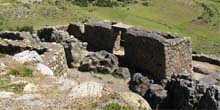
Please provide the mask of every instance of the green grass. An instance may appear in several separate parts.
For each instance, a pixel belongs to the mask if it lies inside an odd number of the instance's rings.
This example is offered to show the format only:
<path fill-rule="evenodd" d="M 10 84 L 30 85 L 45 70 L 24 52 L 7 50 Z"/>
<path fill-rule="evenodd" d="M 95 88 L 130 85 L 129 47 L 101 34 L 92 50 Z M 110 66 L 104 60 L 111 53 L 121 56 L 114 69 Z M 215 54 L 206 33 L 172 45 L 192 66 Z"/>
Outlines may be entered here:
<path fill-rule="evenodd" d="M 0 53 L 0 58 L 2 58 L 6 57 L 6 54 Z"/>
<path fill-rule="evenodd" d="M 33 70 L 30 69 L 26 67 L 19 66 L 14 68 L 13 68 L 8 71 L 8 74 L 11 75 L 24 77 L 28 77 L 33 76 Z"/>
<path fill-rule="evenodd" d="M 0 91 L 6 91 L 20 93 L 24 90 L 23 89 L 26 85 L 26 83 L 11 84 L 9 80 L 4 80 L 0 79 Z"/>
<path fill-rule="evenodd" d="M 125 7 L 116 7 L 112 8 L 106 7 L 97 7 L 93 6 L 85 7 L 80 7 L 67 2 L 63 2 L 58 5 L 53 5 L 46 2 L 40 4 L 36 3 L 32 4 L 25 4 L 15 3 L 14 0 L 10 0 L 10 3 L 6 3 L 7 0 L 0 0 L 0 27 L 4 30 L 12 30 L 18 27 L 29 26 L 34 26 L 35 31 L 41 27 L 45 25 L 54 25 L 67 24 L 71 22 L 90 21 L 94 21 L 106 19 L 122 22 L 133 25 L 157 31 L 177 33 L 181 36 L 189 36 L 192 40 L 192 46 L 194 51 L 200 52 L 208 54 L 213 54 L 220 55 L 220 35 L 219 10 L 220 4 L 218 0 L 148 0 L 148 6 L 141 5 L 143 3 L 130 4 Z"/>
<path fill-rule="evenodd" d="M 132 108 L 127 106 L 120 105 L 119 103 L 112 103 L 105 105 L 103 108 L 103 110 L 132 110 Z"/>

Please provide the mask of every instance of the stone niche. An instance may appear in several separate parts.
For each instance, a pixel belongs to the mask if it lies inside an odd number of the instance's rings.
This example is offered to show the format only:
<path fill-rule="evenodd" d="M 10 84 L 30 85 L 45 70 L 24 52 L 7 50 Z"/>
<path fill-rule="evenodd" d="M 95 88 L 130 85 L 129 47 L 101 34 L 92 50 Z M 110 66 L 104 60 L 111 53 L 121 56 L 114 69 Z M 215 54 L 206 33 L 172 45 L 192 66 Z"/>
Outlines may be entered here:
<path fill-rule="evenodd" d="M 92 47 L 97 49 L 98 50 L 105 50 L 112 53 L 113 51 L 113 50 L 117 36 L 114 36 L 113 34 L 112 25 L 116 23 L 113 22 L 107 21 L 103 21 L 99 22 L 91 23 L 86 23 L 85 26 L 85 31 L 84 35 L 86 40 L 87 41 L 89 46 L 93 46 Z"/>
<path fill-rule="evenodd" d="M 191 72 L 191 61 L 192 63 L 191 46 L 190 39 L 185 37 L 180 37 L 168 34 L 169 33 L 160 33 L 132 27 L 128 29 L 126 34 L 124 38 L 125 58 L 126 63 L 133 68 L 134 68 L 144 73 L 144 75 L 149 75 L 153 77 L 154 79 L 159 81 L 164 78 L 176 73 L 180 73 L 184 71 Z"/>

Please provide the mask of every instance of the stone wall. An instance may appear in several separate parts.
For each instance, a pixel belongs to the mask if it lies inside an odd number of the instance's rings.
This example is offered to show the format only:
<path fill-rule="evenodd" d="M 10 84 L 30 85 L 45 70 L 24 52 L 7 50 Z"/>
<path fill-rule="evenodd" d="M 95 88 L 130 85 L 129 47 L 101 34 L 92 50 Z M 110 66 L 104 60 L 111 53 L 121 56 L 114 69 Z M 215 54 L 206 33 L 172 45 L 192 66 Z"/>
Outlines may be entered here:
<path fill-rule="evenodd" d="M 204 62 L 205 62 L 216 65 L 220 66 L 220 58 L 218 58 L 215 56 L 211 56 L 203 54 L 193 54 L 192 56 L 193 60 Z"/>
<path fill-rule="evenodd" d="M 72 24 L 69 24 L 67 31 L 70 35 L 72 35 L 78 39 L 82 41 L 86 41 L 85 37 L 84 36 L 85 29 L 84 24 L 79 23 L 81 24 L 76 24 L 70 23 Z"/>
<path fill-rule="evenodd" d="M 169 42 L 164 44 L 165 46 L 165 73 L 169 76 L 176 73 L 180 73 L 185 71 L 185 70 L 190 73 L 191 71 L 192 63 L 191 65 L 192 60 L 191 47 L 190 39 L 185 37 L 179 37 L 174 39 L 169 41 Z"/>
<path fill-rule="evenodd" d="M 8 40 L 0 39 L 0 53 L 4 53 L 6 54 L 13 55 L 20 52 L 27 50 L 33 50 L 38 52 L 41 56 L 43 60 L 42 64 L 43 63 L 52 69 L 55 74 L 55 75 L 59 76 L 64 75 L 67 71 L 67 66 L 66 62 L 65 53 L 63 48 L 61 45 L 53 43 L 54 44 L 50 43 L 30 42 L 26 42 L 22 40 L 16 40 L 18 41 L 12 40 Z"/>
<path fill-rule="evenodd" d="M 56 76 L 62 76 L 67 74 L 67 63 L 64 49 L 62 45 L 53 43 L 54 44 L 44 43 L 43 43 L 45 47 L 46 47 L 50 50 L 47 52 L 45 52 L 43 57 L 42 58 L 44 62 L 45 60 L 45 64 L 52 69 Z"/>
<path fill-rule="evenodd" d="M 190 40 L 186 38 L 182 38 L 166 34 L 159 33 L 138 28 L 129 28 L 125 37 L 125 46 L 124 44 L 125 52 L 125 60 L 129 66 L 138 70 L 142 72 L 146 75 L 151 75 L 156 80 L 160 80 L 175 73 L 179 73 L 185 71 L 185 70 L 189 72 L 190 72 L 191 66 L 192 57 L 191 55 Z"/>
<path fill-rule="evenodd" d="M 28 32 L 19 32 L 7 31 L 3 31 L 1 32 L 0 33 L 0 38 L 5 39 L 17 40 L 21 40 L 30 39 L 28 40 L 32 39 L 32 35 Z"/>
<path fill-rule="evenodd" d="M 116 39 L 117 36 L 113 36 L 112 24 L 114 23 L 111 22 L 97 22 L 93 23 L 89 23 L 85 24 L 85 38 L 88 43 L 88 45 L 93 47 L 99 50 L 105 50 L 109 52 L 113 52 L 113 50 Z"/>
<path fill-rule="evenodd" d="M 165 77 L 165 54 L 164 45 L 159 41 L 161 40 L 156 39 L 156 37 L 162 39 L 158 34 L 147 31 L 142 29 L 134 28 L 130 28 L 127 33 L 124 44 L 125 52 L 125 60 L 128 65 L 142 72 L 144 72 L 149 75 L 154 75 L 152 76 L 158 79 L 159 78 L 160 79 Z"/>

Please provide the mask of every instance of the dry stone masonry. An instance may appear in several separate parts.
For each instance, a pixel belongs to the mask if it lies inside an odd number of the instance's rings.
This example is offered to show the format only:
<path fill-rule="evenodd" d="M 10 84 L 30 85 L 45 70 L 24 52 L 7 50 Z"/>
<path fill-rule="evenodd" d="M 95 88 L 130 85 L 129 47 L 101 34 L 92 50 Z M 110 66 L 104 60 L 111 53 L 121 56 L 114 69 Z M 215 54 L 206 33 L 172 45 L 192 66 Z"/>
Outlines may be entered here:
<path fill-rule="evenodd" d="M 166 34 L 158 33 L 141 29 L 137 28 L 129 28 L 127 34 L 125 37 L 125 58 L 128 64 L 133 67 L 138 69 L 141 71 L 146 73 L 146 75 L 148 74 L 152 75 L 155 79 L 160 80 L 175 73 L 179 73 L 185 71 L 190 72 L 191 66 L 191 62 L 192 60 L 191 55 L 190 40 L 187 38 L 180 37 L 169 35 L 171 34 Z"/>
<path fill-rule="evenodd" d="M 0 52 L 3 53 L 11 55 L 14 55 L 27 50 L 31 51 L 35 51 L 40 55 L 41 55 L 43 63 L 52 69 L 55 74 L 58 75 L 58 76 L 63 74 L 66 73 L 67 69 L 66 62 L 65 53 L 63 48 L 60 44 L 50 43 L 46 43 L 36 42 L 32 39 L 33 40 L 29 40 L 32 36 L 27 37 L 26 34 L 21 34 L 24 32 L 18 33 L 20 32 L 16 32 L 15 36 L 11 36 L 11 35 L 15 35 L 10 32 L 3 32 L 5 33 L 1 35 L 0 38 L 5 38 L 0 40 Z M 12 40 L 17 38 L 24 38 L 22 39 L 16 40 Z M 23 36 L 24 35 L 26 36 Z"/>
<path fill-rule="evenodd" d="M 219 86 L 208 86 L 214 83 L 219 75 L 218 73 L 206 76 L 201 82 L 192 78 L 192 58 L 198 61 L 211 63 L 219 66 L 219 58 L 212 58 L 202 55 L 192 55 L 191 44 L 190 39 L 186 37 L 182 37 L 168 33 L 163 33 L 151 31 L 120 23 L 109 21 L 101 21 L 97 22 L 78 23 L 76 24 L 72 23 L 68 25 L 52 26 L 47 26 L 42 28 L 37 31 L 37 35 L 32 35 L 27 32 L 12 32 L 8 31 L 0 32 L 0 53 L 8 54 L 11 59 L 23 63 L 30 62 L 40 72 L 45 75 L 52 76 L 71 76 L 69 70 L 76 69 L 81 75 L 81 72 L 102 73 L 107 73 L 125 80 L 129 80 L 129 89 L 139 94 L 149 102 L 150 106 L 154 109 L 195 109 L 200 108 L 211 109 L 209 108 L 218 109 L 220 101 L 219 96 Z M 112 91 L 108 91 L 104 86 L 94 82 L 86 82 L 73 88 L 68 97 L 75 99 L 87 97 L 100 97 Z M 141 107 L 141 103 L 136 99 L 140 99 L 134 95 L 126 93 L 121 96 L 132 96 L 128 99 L 123 99 L 129 103 L 134 103 Z M 199 69 L 203 66 L 194 66 L 194 72 L 207 73 L 206 70 Z M 72 85 L 76 85 L 74 82 L 68 81 L 62 89 L 70 89 Z M 215 77 L 215 81 L 210 81 L 210 77 Z M 146 107 L 148 106 L 146 102 L 142 101 Z"/>

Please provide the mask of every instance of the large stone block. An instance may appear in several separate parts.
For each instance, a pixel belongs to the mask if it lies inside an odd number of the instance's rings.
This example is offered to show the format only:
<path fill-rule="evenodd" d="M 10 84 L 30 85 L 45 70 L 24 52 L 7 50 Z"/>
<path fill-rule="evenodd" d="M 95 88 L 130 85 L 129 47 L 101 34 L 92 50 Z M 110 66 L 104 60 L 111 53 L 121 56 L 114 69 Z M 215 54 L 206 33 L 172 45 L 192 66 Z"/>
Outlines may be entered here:
<path fill-rule="evenodd" d="M 84 24 L 71 24 L 73 23 L 69 24 L 67 31 L 70 35 L 72 35 L 78 39 L 83 40 L 81 41 L 86 41 L 85 36 L 84 38 L 85 27 L 84 29 Z"/>
<path fill-rule="evenodd" d="M 89 23 L 85 24 L 85 36 L 87 43 L 88 41 L 89 46 L 93 46 L 92 47 L 97 49 L 100 50 L 105 50 L 109 52 L 112 52 L 113 50 L 116 39 L 117 36 L 115 36 L 113 35 L 112 24 L 114 23 L 110 22 L 108 22 L 102 21 L 104 22 Z"/>
<path fill-rule="evenodd" d="M 137 69 L 137 70 L 141 71 L 147 75 L 151 75 L 156 80 L 160 80 L 164 78 L 173 74 L 182 72 L 186 70 L 186 71 L 190 72 L 191 66 L 192 57 L 191 55 L 190 40 L 187 38 L 182 38 L 177 36 L 173 36 L 169 34 L 164 34 L 137 28 L 129 28 L 125 37 L 125 46 L 124 44 L 125 50 L 125 57 L 127 64 L 132 67 Z"/>

